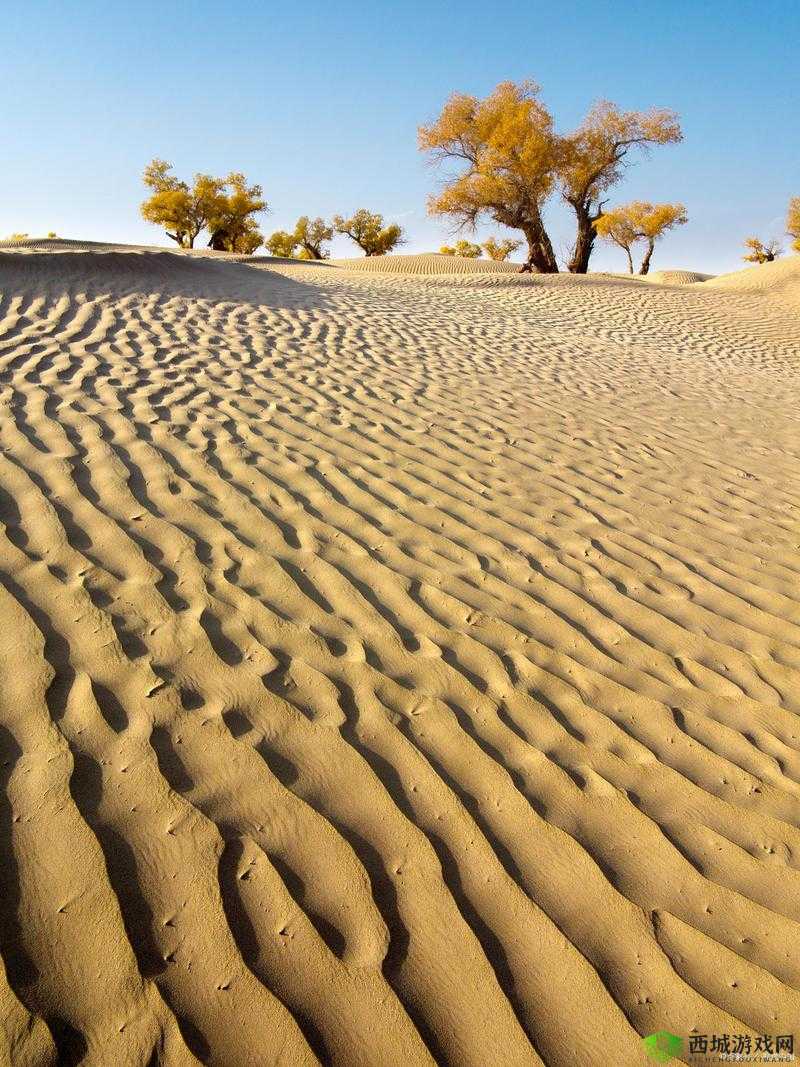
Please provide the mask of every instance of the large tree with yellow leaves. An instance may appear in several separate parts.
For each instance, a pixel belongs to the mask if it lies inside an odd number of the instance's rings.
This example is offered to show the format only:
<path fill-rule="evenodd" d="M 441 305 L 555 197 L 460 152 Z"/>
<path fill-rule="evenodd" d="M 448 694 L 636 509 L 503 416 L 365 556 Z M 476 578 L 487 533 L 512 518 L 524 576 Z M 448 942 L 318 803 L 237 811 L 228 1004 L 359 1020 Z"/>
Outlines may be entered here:
<path fill-rule="evenodd" d="M 559 167 L 562 196 L 575 212 L 578 230 L 568 266 L 571 273 L 586 273 L 596 234 L 595 224 L 602 214 L 604 205 L 603 194 L 620 181 L 633 152 L 646 150 L 653 145 L 672 143 L 682 140 L 682 135 L 677 115 L 667 109 L 652 109 L 648 111 L 622 111 L 613 103 L 602 101 L 593 107 L 576 132 L 562 139 L 562 154 Z"/>
<path fill-rule="evenodd" d="M 522 231 L 527 242 L 528 254 L 523 270 L 556 273 L 558 268 L 554 251 L 542 219 L 543 204 L 554 188 L 560 144 L 553 130 L 552 117 L 539 99 L 539 86 L 527 80 L 519 85 L 509 82 L 502 83 L 484 100 L 458 92 L 450 97 L 437 120 L 419 129 L 419 145 L 438 163 L 453 161 L 461 166 L 462 172 L 446 181 L 440 193 L 429 199 L 429 211 L 435 215 L 445 215 L 455 219 L 458 225 L 474 228 L 480 218 L 486 214 L 499 224 Z"/>
<path fill-rule="evenodd" d="M 192 186 L 172 174 L 172 164 L 156 158 L 145 169 L 143 181 L 152 194 L 141 205 L 142 216 L 149 222 L 164 227 L 166 234 L 182 248 L 192 248 L 200 233 L 205 229 L 210 233 L 209 246 L 216 250 L 247 253 L 253 252 L 264 241 L 253 216 L 266 209 L 260 185 L 248 185 L 244 174 L 233 172 L 223 179 L 200 173 L 196 174 Z"/>
<path fill-rule="evenodd" d="M 484 216 L 524 234 L 529 254 L 522 269 L 554 274 L 559 268 L 542 216 L 544 204 L 557 187 L 575 212 L 578 230 L 567 268 L 574 273 L 586 273 L 596 233 L 595 224 L 604 210 L 603 194 L 620 180 L 633 151 L 681 140 L 680 124 L 674 112 L 662 109 L 626 112 L 605 101 L 594 106 L 576 132 L 566 136 L 555 133 L 552 116 L 540 99 L 538 86 L 532 81 L 500 83 L 484 100 L 459 92 L 450 97 L 436 121 L 419 129 L 419 144 L 437 163 L 454 162 L 459 169 L 428 202 L 431 214 L 453 217 L 459 226 L 473 227 Z"/>
<path fill-rule="evenodd" d="M 207 174 L 196 174 L 191 187 L 171 173 L 172 164 L 160 159 L 155 159 L 146 167 L 143 178 L 144 183 L 151 191 L 151 196 L 141 204 L 141 212 L 144 219 L 156 225 L 163 226 L 168 237 L 183 248 L 192 248 L 195 241 L 212 216 L 221 209 L 224 182 Z"/>

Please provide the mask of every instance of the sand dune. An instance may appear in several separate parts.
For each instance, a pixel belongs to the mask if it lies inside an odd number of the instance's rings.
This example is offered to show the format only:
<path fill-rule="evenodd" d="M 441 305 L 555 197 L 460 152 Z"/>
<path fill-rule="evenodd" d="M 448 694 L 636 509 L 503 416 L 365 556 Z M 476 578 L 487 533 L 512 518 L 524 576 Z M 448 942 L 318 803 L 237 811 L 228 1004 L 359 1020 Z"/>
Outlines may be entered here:
<path fill-rule="evenodd" d="M 408 255 L 392 255 L 334 260 L 334 264 L 361 271 L 387 273 L 418 274 L 426 275 L 434 274 L 515 273 L 520 269 L 520 263 L 500 262 L 482 258 L 474 259 L 437 253 L 425 253 Z"/>
<path fill-rule="evenodd" d="M 715 278 L 712 283 L 715 288 L 724 289 L 727 293 L 737 292 L 743 295 L 751 294 L 769 298 L 800 313 L 800 256 L 794 255 L 782 259 Z"/>
<path fill-rule="evenodd" d="M 11 1064 L 411 1065 L 634 1065 L 646 1063 L 639 1037 L 652 1031 L 800 1034 L 800 681 L 800 603 L 797 260 L 683 287 L 603 277 L 548 279 L 432 271 L 444 257 L 401 257 L 340 267 L 231 262 L 152 251 L 0 252 L 0 922 L 0 1047 Z"/>
<path fill-rule="evenodd" d="M 354 270 L 371 272 L 419 275 L 515 275 L 519 273 L 521 264 L 517 262 L 497 262 L 483 258 L 473 259 L 436 253 L 413 254 L 331 260 L 332 265 Z M 616 279 L 633 284 L 651 283 L 673 285 L 684 285 L 708 280 L 712 275 L 682 270 L 665 270 L 651 272 L 643 277 L 628 274 L 596 273 L 585 276 L 562 274 L 554 278 L 540 279 L 550 284 L 555 284 L 592 282 L 601 279 Z"/>
<path fill-rule="evenodd" d="M 659 270 L 657 271 L 652 271 L 647 275 L 643 277 L 645 281 L 653 282 L 659 284 L 669 284 L 676 285 L 691 284 L 706 281 L 714 276 L 693 271 L 679 270 Z"/>

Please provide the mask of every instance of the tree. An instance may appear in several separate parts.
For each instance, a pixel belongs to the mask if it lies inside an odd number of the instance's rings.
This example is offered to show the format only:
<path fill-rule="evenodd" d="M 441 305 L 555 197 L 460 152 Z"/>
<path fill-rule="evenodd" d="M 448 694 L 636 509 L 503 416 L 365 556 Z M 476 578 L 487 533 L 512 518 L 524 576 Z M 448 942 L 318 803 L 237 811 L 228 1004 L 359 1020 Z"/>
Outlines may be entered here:
<path fill-rule="evenodd" d="M 586 273 L 596 233 L 594 224 L 603 212 L 603 193 L 620 180 L 633 149 L 646 150 L 652 145 L 678 142 L 683 138 L 676 113 L 665 109 L 623 112 L 613 103 L 602 102 L 594 106 L 576 132 L 565 137 L 555 134 L 551 116 L 539 99 L 539 88 L 534 82 L 502 83 L 483 101 L 464 94 L 451 95 L 435 123 L 419 128 L 419 148 L 432 154 L 434 162 L 455 161 L 462 171 L 446 181 L 440 194 L 429 201 L 430 213 L 454 216 L 462 226 L 473 227 L 483 214 L 513 229 L 522 229 L 528 244 L 528 257 L 523 269 L 551 273 L 558 271 L 552 245 L 542 220 L 542 208 L 557 182 L 577 217 L 577 235 L 567 268 L 574 273 Z"/>
<path fill-rule="evenodd" d="M 788 208 L 786 224 L 787 233 L 793 238 L 792 248 L 800 253 L 800 195 L 790 199 Z"/>
<path fill-rule="evenodd" d="M 602 213 L 598 218 L 594 220 L 593 225 L 598 236 L 615 244 L 624 250 L 628 259 L 629 273 L 633 275 L 634 269 L 631 248 L 636 241 L 641 239 L 641 235 L 636 229 L 624 208 L 616 208 L 610 211 Z"/>
<path fill-rule="evenodd" d="M 276 231 L 265 241 L 265 246 L 271 255 L 282 258 L 292 258 L 297 244 L 294 235 L 284 231 Z"/>
<path fill-rule="evenodd" d="M 172 165 L 160 159 L 154 159 L 145 170 L 143 179 L 146 186 L 152 190 L 152 194 L 141 206 L 141 214 L 147 221 L 165 227 L 168 236 L 182 248 L 192 248 L 196 239 L 211 217 L 221 210 L 220 202 L 224 194 L 224 181 L 204 174 L 196 174 L 192 188 L 171 174 Z"/>
<path fill-rule="evenodd" d="M 782 254 L 782 249 L 777 239 L 772 239 L 765 244 L 758 237 L 752 236 L 744 240 L 745 247 L 750 251 L 742 257 L 744 261 L 760 264 L 774 261 L 778 256 Z"/>
<path fill-rule="evenodd" d="M 480 258 L 482 254 L 482 250 L 481 246 L 470 242 L 466 240 L 458 240 L 454 247 L 448 246 L 441 246 L 440 253 L 445 255 L 458 256 L 465 258 Z"/>
<path fill-rule="evenodd" d="M 7 240 L 20 242 L 31 239 L 29 233 L 13 233 Z M 53 239 L 57 237 L 56 233 L 52 231 L 47 233 L 47 239 Z"/>
<path fill-rule="evenodd" d="M 311 220 L 306 216 L 302 216 L 297 222 L 293 232 L 277 231 L 264 243 L 271 254 L 285 258 L 295 258 L 307 260 L 318 260 L 327 259 L 331 253 L 322 246 L 333 237 L 333 227 L 321 218 Z"/>
<path fill-rule="evenodd" d="M 483 248 L 491 260 L 499 262 L 503 262 L 507 260 L 509 255 L 521 247 L 522 243 L 521 241 L 506 238 L 498 242 L 492 235 L 483 244 Z"/>
<path fill-rule="evenodd" d="M 593 224 L 597 234 L 624 249 L 628 258 L 629 270 L 633 274 L 632 245 L 642 239 L 648 243 L 638 274 L 643 275 L 648 273 L 656 241 L 671 229 L 688 221 L 684 204 L 654 204 L 642 201 L 635 201 L 602 214 Z"/>
<path fill-rule="evenodd" d="M 472 230 L 484 214 L 503 226 L 522 231 L 527 242 L 528 254 L 523 270 L 550 273 L 558 272 L 555 255 L 541 217 L 542 206 L 554 187 L 559 150 L 551 116 L 539 99 L 539 87 L 530 80 L 517 85 L 512 82 L 503 82 L 485 99 L 458 93 L 451 96 L 434 122 L 419 129 L 419 148 L 431 154 L 434 163 L 455 162 L 462 172 L 446 180 L 441 193 L 430 198 L 428 208 L 432 215 L 448 215 Z"/>
<path fill-rule="evenodd" d="M 251 254 L 263 243 L 263 237 L 253 216 L 265 210 L 267 206 L 261 186 L 257 184 L 248 186 L 245 176 L 239 172 L 232 172 L 226 178 L 222 189 L 209 208 L 207 227 L 210 233 L 208 246 L 215 250 Z"/>
<path fill-rule="evenodd" d="M 371 213 L 365 209 L 358 209 L 349 220 L 337 214 L 333 219 L 333 228 L 336 232 L 349 236 L 364 252 L 366 256 L 384 255 L 403 242 L 402 229 L 396 223 L 383 228 L 383 215 Z"/>
<path fill-rule="evenodd" d="M 293 236 L 296 244 L 301 247 L 301 258 L 306 258 L 312 260 L 320 260 L 328 258 L 331 253 L 322 246 L 333 238 L 333 227 L 320 217 L 310 220 L 307 216 L 303 216 L 298 219 Z"/>
<path fill-rule="evenodd" d="M 634 202 L 630 206 L 633 210 L 633 219 L 638 228 L 642 238 L 647 242 L 647 248 L 640 267 L 639 274 L 644 276 L 648 273 L 656 241 L 660 239 L 667 232 L 677 226 L 687 224 L 688 218 L 684 205 L 679 203 L 672 204 L 666 203 L 653 205 L 647 202 Z"/>
<path fill-rule="evenodd" d="M 654 108 L 648 111 L 621 111 L 613 102 L 601 101 L 592 108 L 576 132 L 562 139 L 559 172 L 563 197 L 575 212 L 577 220 L 577 235 L 568 268 L 571 273 L 586 273 L 597 231 L 595 225 L 601 216 L 605 202 L 601 196 L 620 180 L 633 150 L 647 151 L 651 145 L 674 143 L 683 140 L 678 116 L 671 110 Z"/>

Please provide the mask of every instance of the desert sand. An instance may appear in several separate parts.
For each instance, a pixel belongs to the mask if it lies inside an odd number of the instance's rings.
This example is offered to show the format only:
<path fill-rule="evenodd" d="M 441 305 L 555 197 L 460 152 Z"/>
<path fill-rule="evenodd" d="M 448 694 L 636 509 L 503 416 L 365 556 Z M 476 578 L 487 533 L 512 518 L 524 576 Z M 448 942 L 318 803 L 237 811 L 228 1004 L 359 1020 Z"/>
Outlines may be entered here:
<path fill-rule="evenodd" d="M 0 253 L 0 1062 L 16 1065 L 281 1065 L 506 1067 L 647 1064 L 640 1038 L 652 1032 L 800 1035 L 800 433 L 800 256 L 709 281 L 688 271 L 629 277 L 523 277 L 495 265 L 417 256 L 317 266 L 54 242 Z"/>

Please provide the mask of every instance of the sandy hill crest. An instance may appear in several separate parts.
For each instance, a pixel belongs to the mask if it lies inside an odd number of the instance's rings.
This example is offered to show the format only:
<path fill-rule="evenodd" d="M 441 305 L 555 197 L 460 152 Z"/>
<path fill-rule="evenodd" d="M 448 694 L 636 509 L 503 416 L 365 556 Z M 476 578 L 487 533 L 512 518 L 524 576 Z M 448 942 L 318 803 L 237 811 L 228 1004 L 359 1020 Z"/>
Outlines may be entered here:
<path fill-rule="evenodd" d="M 653 284 L 620 276 L 528 277 L 427 256 L 320 266 L 75 243 L 0 253 L 0 1063 L 21 1067 L 139 1065 L 237 1067 L 487 1067 L 646 1067 L 641 1034 L 800 1034 L 800 829 L 800 577 L 799 318 L 791 309 L 797 261 L 700 284 Z"/>

